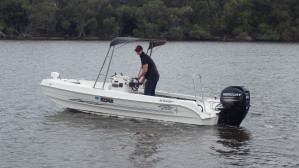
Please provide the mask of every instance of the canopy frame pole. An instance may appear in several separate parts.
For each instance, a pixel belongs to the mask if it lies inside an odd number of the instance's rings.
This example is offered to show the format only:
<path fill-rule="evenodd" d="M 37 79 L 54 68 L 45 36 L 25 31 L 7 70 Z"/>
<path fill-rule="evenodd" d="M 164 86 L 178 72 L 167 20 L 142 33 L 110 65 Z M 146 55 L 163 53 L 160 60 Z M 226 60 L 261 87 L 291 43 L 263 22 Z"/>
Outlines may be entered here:
<path fill-rule="evenodd" d="M 103 63 L 99 73 L 95 82 L 93 88 L 95 88 L 97 82 L 102 72 L 104 66 L 108 57 L 111 47 L 112 46 L 110 46 L 105 58 L 105 59 Z"/>
<path fill-rule="evenodd" d="M 150 43 L 150 47 L 149 45 L 150 51 L 150 58 L 152 55 L 153 47 L 153 43 L 151 41 Z"/>
<path fill-rule="evenodd" d="M 104 89 L 104 88 L 108 74 L 112 60 L 114 52 L 114 50 L 115 46 L 113 46 L 112 52 L 108 66 L 105 77 L 102 88 L 103 91 Z"/>

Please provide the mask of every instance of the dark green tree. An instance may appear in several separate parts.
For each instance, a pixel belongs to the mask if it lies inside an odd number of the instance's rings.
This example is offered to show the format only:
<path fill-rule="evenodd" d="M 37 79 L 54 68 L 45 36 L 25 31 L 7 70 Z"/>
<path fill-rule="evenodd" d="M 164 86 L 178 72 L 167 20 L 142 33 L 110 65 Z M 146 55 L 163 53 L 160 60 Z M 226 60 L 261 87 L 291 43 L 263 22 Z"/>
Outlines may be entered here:
<path fill-rule="evenodd" d="M 299 0 L 198 0 L 189 0 L 185 1 L 179 0 L 71 0 L 0 0 L 0 37 L 21 36 L 65 36 L 83 38 L 86 36 L 98 36 L 104 39 L 110 39 L 116 36 L 133 36 L 149 38 L 163 37 L 173 40 L 195 40 L 218 39 L 254 40 L 291 41 L 299 41 Z"/>
<path fill-rule="evenodd" d="M 0 3 L 0 28 L 2 28 L 2 32 L 8 35 L 25 35 L 26 33 L 26 27 L 28 24 L 28 19 L 26 11 L 23 5 L 24 5 L 24 1 L 20 0 L 1 0 Z"/>
<path fill-rule="evenodd" d="M 26 10 L 28 15 L 28 25 L 26 29 L 26 31 L 35 36 L 42 35 L 44 36 L 55 35 L 56 31 L 56 27 L 57 21 L 55 15 L 55 14 L 58 9 L 56 3 L 55 3 L 51 1 L 45 1 L 47 0 L 43 1 L 42 1 L 34 3 L 34 5 L 27 4 L 26 6 Z"/>

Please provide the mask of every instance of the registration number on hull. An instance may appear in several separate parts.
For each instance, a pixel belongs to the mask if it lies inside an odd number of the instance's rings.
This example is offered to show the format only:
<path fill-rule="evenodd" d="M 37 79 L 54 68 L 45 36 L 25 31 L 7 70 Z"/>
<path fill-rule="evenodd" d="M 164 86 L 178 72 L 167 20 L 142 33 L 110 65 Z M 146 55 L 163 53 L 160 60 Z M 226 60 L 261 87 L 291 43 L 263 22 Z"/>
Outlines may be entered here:
<path fill-rule="evenodd" d="M 113 103 L 113 99 L 111 98 L 101 97 L 95 96 L 95 100 L 100 100 L 102 102 L 109 103 Z"/>

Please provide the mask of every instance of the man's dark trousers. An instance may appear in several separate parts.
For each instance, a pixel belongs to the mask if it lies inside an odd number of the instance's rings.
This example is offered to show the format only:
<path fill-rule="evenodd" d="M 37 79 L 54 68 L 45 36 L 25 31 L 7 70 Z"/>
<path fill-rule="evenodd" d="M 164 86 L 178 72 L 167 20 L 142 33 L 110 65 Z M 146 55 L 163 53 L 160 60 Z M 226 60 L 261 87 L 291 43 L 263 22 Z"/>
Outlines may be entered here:
<path fill-rule="evenodd" d="M 155 95 L 155 91 L 157 83 L 158 83 L 159 77 L 151 79 L 147 79 L 146 84 L 145 82 L 145 86 L 144 95 L 156 96 Z"/>

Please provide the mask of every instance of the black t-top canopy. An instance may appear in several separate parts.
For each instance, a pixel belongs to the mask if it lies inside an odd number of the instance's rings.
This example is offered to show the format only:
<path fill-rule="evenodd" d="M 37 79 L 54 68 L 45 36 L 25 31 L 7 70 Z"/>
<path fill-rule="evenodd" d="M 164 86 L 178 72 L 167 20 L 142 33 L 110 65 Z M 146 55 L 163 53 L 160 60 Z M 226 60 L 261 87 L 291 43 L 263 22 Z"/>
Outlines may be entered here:
<path fill-rule="evenodd" d="M 166 40 L 154 39 L 145 39 L 130 37 L 117 37 L 115 38 L 111 41 L 110 46 L 115 46 L 119 44 L 125 43 L 129 43 L 137 41 L 148 41 L 150 42 L 149 47 L 149 49 L 151 49 L 157 46 L 164 45 L 166 42 Z"/>
<path fill-rule="evenodd" d="M 130 37 L 117 37 L 115 38 L 111 41 L 110 46 L 113 46 L 124 43 L 130 43 L 131 42 L 138 41 L 141 39 Z"/>

